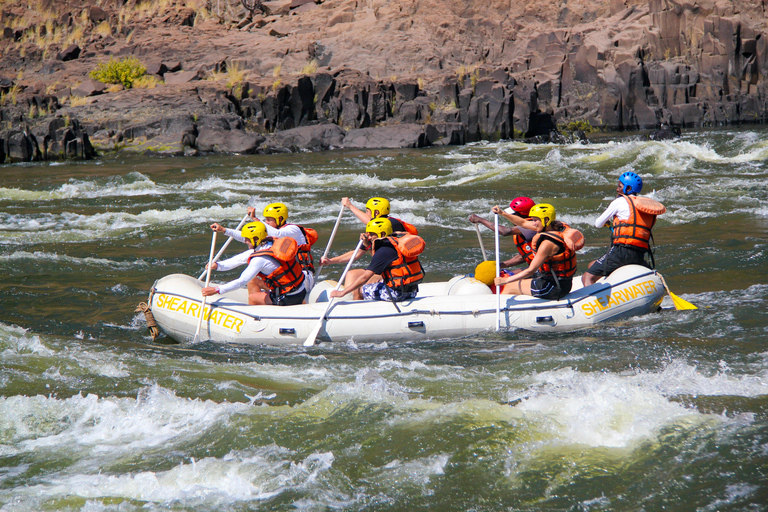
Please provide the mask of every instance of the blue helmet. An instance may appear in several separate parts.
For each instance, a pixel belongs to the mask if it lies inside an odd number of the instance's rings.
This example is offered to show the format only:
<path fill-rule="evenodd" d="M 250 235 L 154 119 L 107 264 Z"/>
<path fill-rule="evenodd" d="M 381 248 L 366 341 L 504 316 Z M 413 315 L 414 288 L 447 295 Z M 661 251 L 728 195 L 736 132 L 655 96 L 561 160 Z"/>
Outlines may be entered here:
<path fill-rule="evenodd" d="M 641 192 L 643 184 L 642 180 L 640 176 L 634 172 L 628 171 L 621 174 L 619 178 L 619 182 L 623 185 L 623 194 L 637 194 Z"/>

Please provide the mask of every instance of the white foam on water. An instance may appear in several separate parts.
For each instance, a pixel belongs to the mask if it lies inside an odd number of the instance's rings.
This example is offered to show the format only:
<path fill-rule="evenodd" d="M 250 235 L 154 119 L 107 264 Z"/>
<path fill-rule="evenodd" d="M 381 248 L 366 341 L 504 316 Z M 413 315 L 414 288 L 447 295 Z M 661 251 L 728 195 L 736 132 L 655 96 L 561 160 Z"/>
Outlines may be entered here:
<path fill-rule="evenodd" d="M 39 335 L 33 334 L 29 330 L 16 326 L 0 323 L 0 361 L 21 355 L 28 355 L 33 354 L 41 356 L 51 356 L 55 352 L 44 345 Z"/>
<path fill-rule="evenodd" d="M 123 176 L 113 177 L 99 181 L 90 181 L 72 180 L 53 190 L 29 190 L 0 188 L 0 200 L 9 199 L 19 201 L 48 201 L 81 198 L 86 199 L 114 197 L 158 196 L 178 193 L 178 188 L 174 185 L 158 185 L 146 176 L 136 171 Z"/>
<path fill-rule="evenodd" d="M 523 412 L 528 420 L 536 422 L 542 430 L 551 436 L 550 442 L 598 447 L 631 448 L 656 437 L 663 428 L 679 422 L 728 421 L 726 417 L 706 415 L 669 399 L 681 396 L 760 396 L 768 394 L 768 372 L 752 375 L 732 375 L 726 370 L 710 375 L 700 373 L 696 367 L 683 362 L 672 362 L 658 372 L 640 371 L 631 375 L 620 375 L 608 373 L 584 373 L 568 368 L 531 375 L 528 387 L 522 391 L 508 393 L 509 401 L 521 400 L 515 408 Z"/>
<path fill-rule="evenodd" d="M 241 403 L 219 403 L 177 397 L 172 391 L 156 386 L 142 389 L 138 398 L 102 398 L 93 394 L 74 396 L 63 400 L 39 395 L 34 397 L 18 396 L 0 398 L 0 415 L 3 431 L 11 433 L 10 441 L 23 452 L 36 453 L 47 450 L 57 452 L 61 450 L 76 453 L 78 460 L 74 465 L 93 469 L 140 451 L 160 447 L 170 448 L 176 443 L 183 443 L 221 422 L 226 422 L 230 415 L 242 413 L 248 406 Z"/>
<path fill-rule="evenodd" d="M 41 251 L 30 252 L 24 251 L 16 251 L 9 254 L 0 254 L 0 261 L 4 261 L 13 263 L 23 261 L 31 261 L 52 262 L 58 264 L 69 264 L 81 266 L 86 266 L 105 267 L 115 269 L 127 269 L 129 268 L 147 266 L 147 262 L 141 259 L 129 261 L 116 261 L 103 258 L 94 258 L 92 257 L 80 258 L 54 253 L 49 253 Z"/>
<path fill-rule="evenodd" d="M 738 509 L 745 504 L 750 497 L 755 497 L 759 496 L 760 487 L 758 486 L 745 483 L 731 484 L 726 486 L 723 497 L 713 498 L 711 502 L 704 506 L 696 509 L 705 512 L 716 512 L 734 507 Z M 759 508 L 755 507 L 756 511 Z"/>
<path fill-rule="evenodd" d="M 83 473 L 51 478 L 45 483 L 21 488 L 18 492 L 32 499 L 43 496 L 49 499 L 76 496 L 88 499 L 121 498 L 171 506 L 203 506 L 207 507 L 226 506 L 237 502 L 269 499 L 288 489 L 307 488 L 331 468 L 335 459 L 331 452 L 311 454 L 297 463 L 292 461 L 293 452 L 272 445 L 248 451 L 231 452 L 220 458 L 209 457 L 184 463 L 165 471 L 147 471 L 116 475 Z"/>
<path fill-rule="evenodd" d="M 302 404 L 298 408 L 312 408 L 313 412 L 317 410 L 331 410 L 345 405 L 355 400 L 360 400 L 366 403 L 383 403 L 397 405 L 402 405 L 408 401 L 408 396 L 406 392 L 399 384 L 388 381 L 375 370 L 367 368 L 358 371 L 355 375 L 355 382 L 334 382 L 325 389 Z"/>
<path fill-rule="evenodd" d="M 450 459 L 450 455 L 441 453 L 425 457 L 421 457 L 403 461 L 396 459 L 389 462 L 385 465 L 372 471 L 377 481 L 377 485 L 383 488 L 396 489 L 402 487 L 403 482 L 408 482 L 408 484 L 425 488 L 429 485 L 433 477 L 443 475 L 446 467 Z"/>

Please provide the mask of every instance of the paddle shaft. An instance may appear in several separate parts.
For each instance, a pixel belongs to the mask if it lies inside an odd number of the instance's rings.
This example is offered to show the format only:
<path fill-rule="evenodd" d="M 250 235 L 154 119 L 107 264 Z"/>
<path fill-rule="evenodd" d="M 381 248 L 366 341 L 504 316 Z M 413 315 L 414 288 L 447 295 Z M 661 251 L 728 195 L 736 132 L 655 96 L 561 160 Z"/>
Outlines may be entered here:
<path fill-rule="evenodd" d="M 342 205 L 338 216 L 327 245 L 323 254 L 321 260 L 327 257 L 333 241 L 335 237 L 336 233 L 341 221 L 345 206 Z M 316 278 L 319 274 L 323 267 L 322 262 L 314 274 Z"/>
<path fill-rule="evenodd" d="M 499 214 L 494 214 L 495 254 L 496 271 L 495 272 L 496 278 L 500 277 L 500 262 L 499 239 Z M 496 331 L 500 331 L 500 317 L 501 291 L 499 285 L 496 285 L 497 304 L 496 307 Z"/>
<path fill-rule="evenodd" d="M 480 248 L 482 253 L 483 258 L 483 262 L 487 260 L 487 255 L 482 238 L 480 232 L 479 224 L 475 224 L 475 227 L 477 235 Z"/>
<path fill-rule="evenodd" d="M 218 252 L 210 263 L 217 262 L 226 249 L 233 239 L 233 238 L 229 236 L 227 240 L 222 247 Z M 241 221 L 235 229 L 236 231 L 240 230 L 245 223 L 250 218 L 247 214 Z M 205 271 L 199 276 L 198 280 L 202 280 L 206 273 Z"/>
<path fill-rule="evenodd" d="M 212 240 L 209 257 L 209 262 L 207 268 L 206 276 L 205 287 L 209 286 L 211 274 L 211 267 L 213 262 L 217 233 L 216 231 L 213 231 Z M 207 297 L 203 296 L 202 298 L 200 314 L 194 338 L 194 342 L 197 342 L 201 328 L 202 323 L 204 315 L 204 311 Z"/>
<path fill-rule="evenodd" d="M 306 347 L 313 346 L 321 328 L 324 320 L 330 309 L 335 298 L 331 297 L 319 320 L 318 324 L 316 326 L 307 337 L 303 344 Z M 339 290 L 360 249 L 363 243 L 362 238 L 358 243 L 352 256 L 345 268 L 334 290 L 335 291 Z"/>

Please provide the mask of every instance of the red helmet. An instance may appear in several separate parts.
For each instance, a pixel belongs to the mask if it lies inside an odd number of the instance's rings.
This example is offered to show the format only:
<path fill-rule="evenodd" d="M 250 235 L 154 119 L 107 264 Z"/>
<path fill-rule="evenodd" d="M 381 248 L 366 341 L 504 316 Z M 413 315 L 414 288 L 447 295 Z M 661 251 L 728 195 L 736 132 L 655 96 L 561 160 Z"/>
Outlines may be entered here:
<path fill-rule="evenodd" d="M 531 198 L 527 197 L 517 197 L 510 202 L 510 208 L 517 213 L 522 216 L 528 216 L 530 209 L 536 204 Z"/>

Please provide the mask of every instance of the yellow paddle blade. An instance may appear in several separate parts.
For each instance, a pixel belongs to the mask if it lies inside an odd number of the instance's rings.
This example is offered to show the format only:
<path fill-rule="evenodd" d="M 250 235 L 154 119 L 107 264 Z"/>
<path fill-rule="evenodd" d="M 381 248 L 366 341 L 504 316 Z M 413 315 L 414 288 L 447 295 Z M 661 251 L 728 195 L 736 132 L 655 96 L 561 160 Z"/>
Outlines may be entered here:
<path fill-rule="evenodd" d="M 688 310 L 699 309 L 695 305 L 685 300 L 670 292 L 669 291 L 669 295 L 673 302 L 677 310 Z"/>

